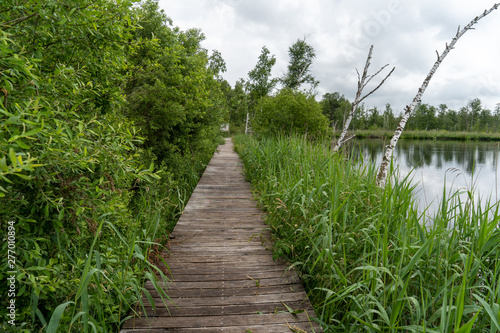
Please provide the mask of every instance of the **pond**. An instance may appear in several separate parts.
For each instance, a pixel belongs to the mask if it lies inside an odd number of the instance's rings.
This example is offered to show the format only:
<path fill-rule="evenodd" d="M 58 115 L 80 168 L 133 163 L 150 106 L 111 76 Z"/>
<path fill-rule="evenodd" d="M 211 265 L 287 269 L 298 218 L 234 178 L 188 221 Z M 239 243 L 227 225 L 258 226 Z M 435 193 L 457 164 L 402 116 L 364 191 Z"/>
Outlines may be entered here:
<path fill-rule="evenodd" d="M 430 141 L 429 141 L 400 140 L 394 152 L 395 163 L 399 168 L 401 177 L 411 172 L 411 177 L 416 185 L 417 202 L 421 211 L 424 207 L 429 207 L 428 213 L 432 216 L 437 209 L 443 193 L 443 186 L 446 186 L 447 193 L 451 193 L 457 190 L 473 190 L 477 198 L 486 199 L 491 198 L 492 202 L 499 202 L 499 183 L 500 179 L 498 167 L 500 143 L 487 142 Z M 354 153 L 362 153 L 364 160 L 376 163 L 377 167 L 380 165 L 387 141 L 371 139 L 367 140 L 358 140 L 353 143 Z M 464 200 L 467 194 L 461 195 Z"/>

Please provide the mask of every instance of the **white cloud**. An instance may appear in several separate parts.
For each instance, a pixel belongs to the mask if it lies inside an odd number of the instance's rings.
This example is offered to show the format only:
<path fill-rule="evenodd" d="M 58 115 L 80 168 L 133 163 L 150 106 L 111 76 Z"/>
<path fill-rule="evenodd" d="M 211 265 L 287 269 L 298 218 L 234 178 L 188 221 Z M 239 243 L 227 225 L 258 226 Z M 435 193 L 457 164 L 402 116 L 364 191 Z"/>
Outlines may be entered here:
<path fill-rule="evenodd" d="M 205 1 L 183 0 L 159 0 L 160 5 L 181 29 L 200 27 L 208 39 L 202 45 L 209 50 L 216 49 L 222 53 L 228 68 L 225 78 L 232 84 L 241 78 L 247 78 L 247 74 L 255 65 L 263 44 L 278 58 L 273 74 L 280 77 L 286 69 L 288 61 L 288 47 L 298 39 L 308 35 L 308 41 L 316 50 L 317 58 L 313 66 L 313 73 L 321 82 L 318 90 L 319 94 L 337 91 L 352 99 L 356 88 L 355 68 L 362 70 L 370 44 L 375 45 L 372 72 L 387 63 L 397 68 L 386 86 L 366 101 L 368 107 L 375 105 L 381 108 L 389 102 L 397 112 L 410 102 L 436 59 L 436 49 L 441 52 L 457 31 L 458 25 L 464 26 L 475 16 L 494 4 L 488 0 L 450 0 L 409 2 L 400 0 L 372 1 L 350 0 L 286 0 L 209 0 Z M 485 106 L 493 109 L 500 100 L 500 68 L 497 64 L 500 57 L 500 9 L 478 23 L 476 30 L 468 31 L 441 66 L 424 96 L 423 101 L 436 106 L 443 103 L 452 108 L 459 108 L 472 98 L 480 98 Z"/>

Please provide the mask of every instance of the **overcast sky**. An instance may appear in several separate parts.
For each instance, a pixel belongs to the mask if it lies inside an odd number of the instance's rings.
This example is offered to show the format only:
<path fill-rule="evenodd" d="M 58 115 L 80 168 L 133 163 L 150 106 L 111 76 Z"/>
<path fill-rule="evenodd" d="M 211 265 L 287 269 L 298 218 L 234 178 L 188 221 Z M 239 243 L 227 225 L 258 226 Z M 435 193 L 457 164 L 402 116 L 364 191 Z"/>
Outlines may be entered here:
<path fill-rule="evenodd" d="M 338 92 L 353 100 L 357 87 L 356 69 L 362 71 L 370 45 L 374 45 L 371 73 L 376 72 L 381 66 L 388 64 L 396 69 L 385 85 L 364 102 L 367 107 L 377 106 L 382 108 L 389 102 L 396 113 L 401 112 L 406 104 L 410 103 L 437 58 L 436 51 L 442 52 L 446 45 L 456 34 L 458 26 L 464 26 L 479 14 L 493 6 L 494 0 L 424 0 L 414 1 L 390 0 L 371 1 L 363 0 L 159 0 L 160 5 L 177 26 L 184 30 L 191 28 L 200 28 L 207 37 L 202 46 L 210 51 L 215 49 L 221 52 L 228 67 L 224 77 L 232 86 L 240 78 L 247 79 L 249 71 L 255 67 L 263 45 L 267 46 L 277 59 L 273 73 L 275 77 L 285 74 L 288 62 L 288 49 L 294 42 L 307 36 L 307 42 L 315 48 L 317 56 L 312 68 L 312 73 L 320 82 L 318 89 L 318 97 L 328 92 Z M 447 57 L 437 72 L 423 97 L 422 102 L 437 106 L 443 103 L 454 109 L 458 109 L 474 98 L 481 98 L 484 107 L 493 110 L 500 99 L 500 8 L 477 23 L 475 30 L 469 31 L 459 40 L 455 49 Z"/>

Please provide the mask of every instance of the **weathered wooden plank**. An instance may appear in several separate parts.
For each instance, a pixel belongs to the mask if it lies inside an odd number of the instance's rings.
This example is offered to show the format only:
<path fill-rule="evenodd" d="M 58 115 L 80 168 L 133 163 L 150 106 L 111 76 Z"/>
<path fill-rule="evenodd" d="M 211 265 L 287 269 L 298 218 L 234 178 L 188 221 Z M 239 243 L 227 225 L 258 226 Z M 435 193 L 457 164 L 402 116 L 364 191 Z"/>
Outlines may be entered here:
<path fill-rule="evenodd" d="M 173 306 L 181 308 L 186 307 L 201 307 L 217 305 L 218 306 L 244 305 L 255 304 L 260 305 L 270 303 L 276 303 L 301 302 L 302 305 L 306 299 L 307 301 L 307 296 L 305 292 L 294 292 L 296 293 L 275 294 L 244 296 L 233 296 L 207 297 L 201 297 L 189 298 L 183 297 L 175 298 L 171 297 L 171 301 L 174 305 Z M 161 306 L 163 303 L 160 298 L 155 298 L 155 306 Z M 145 304 L 148 302 L 147 298 L 143 298 Z M 305 308 L 303 304 L 301 308 Z"/>
<path fill-rule="evenodd" d="M 297 332 L 316 332 L 312 324 L 308 322 L 300 322 L 302 323 L 280 324 L 249 325 L 239 326 L 213 327 L 201 328 L 188 328 L 142 329 L 125 329 L 120 332 L 125 333 L 191 333 L 195 332 L 204 333 L 218 333 L 222 332 L 227 333 L 278 333 L 287 332 L 285 333 Z"/>
<path fill-rule="evenodd" d="M 125 323 L 124 328 L 142 327 L 161 328 L 200 328 L 226 326 L 237 326 L 261 324 L 285 324 L 288 322 L 309 322 L 310 320 L 305 313 L 300 313 L 296 315 L 292 315 L 288 313 L 279 313 L 275 314 L 249 314 L 245 315 L 241 314 L 237 315 L 217 316 L 176 317 L 175 318 L 167 317 L 149 317 L 147 320 L 145 317 L 135 318 Z"/>
<path fill-rule="evenodd" d="M 147 307 L 145 312 L 141 309 L 137 309 L 138 314 L 142 316 L 145 314 L 149 317 L 181 317 L 204 316 L 216 316 L 235 315 L 256 314 L 272 314 L 280 312 L 289 312 L 285 305 L 296 312 L 305 311 L 312 311 L 312 308 L 305 309 L 303 302 L 297 301 L 293 302 L 279 302 L 271 303 L 253 304 L 229 305 L 182 307 L 171 306 L 168 309 L 164 307 L 157 307 L 154 309 L 151 307 Z"/>
<path fill-rule="evenodd" d="M 244 288 L 224 289 L 202 289 L 198 288 L 188 289 L 169 289 L 168 292 L 169 297 L 175 298 L 180 297 L 192 298 L 193 297 L 210 297 L 233 296 L 265 295 L 272 294 L 283 294 L 299 292 L 303 292 L 304 290 L 301 284 L 296 284 L 292 285 L 264 286 L 255 287 L 257 286 L 252 286 Z M 151 287 L 149 290 L 153 290 Z"/>
<path fill-rule="evenodd" d="M 257 282 L 250 280 L 225 281 L 221 279 L 220 281 L 187 282 L 183 281 L 170 282 L 166 285 L 167 290 L 175 288 L 181 289 L 188 288 L 199 288 L 203 289 L 214 288 L 243 288 L 255 286 Z M 291 284 L 299 283 L 300 281 L 295 275 L 294 277 L 284 278 L 279 278 L 261 279 L 258 281 L 258 285 L 265 286 L 290 285 Z M 145 285 L 148 288 L 152 287 L 151 281 L 147 281 Z M 158 282 L 158 286 L 165 287 L 165 284 L 162 282 Z"/>
<path fill-rule="evenodd" d="M 182 281 L 186 282 L 205 281 L 218 281 L 222 279 L 224 281 L 251 280 L 256 280 L 273 278 L 292 277 L 294 276 L 294 272 L 285 274 L 279 271 L 253 272 L 233 272 L 235 271 L 227 272 L 225 269 L 221 278 L 221 275 L 213 272 L 210 274 L 199 272 L 191 272 L 191 274 L 186 274 L 186 271 L 182 271 L 181 275 L 179 271 L 175 270 L 167 277 L 173 282 L 177 282 Z"/>
<path fill-rule="evenodd" d="M 250 275 L 255 274 L 258 272 L 266 272 L 271 271 L 278 272 L 282 272 L 281 268 L 278 270 L 276 270 L 276 265 L 259 265 L 259 263 L 247 264 L 243 268 L 238 265 L 238 263 L 230 264 L 226 263 L 223 267 L 218 263 L 213 263 L 209 264 L 199 263 L 194 264 L 188 263 L 170 263 L 167 269 L 175 274 L 197 274 L 194 272 L 198 272 L 200 274 L 221 274 L 223 268 L 225 274 L 226 273 L 230 274 L 234 272 L 245 272 Z"/>

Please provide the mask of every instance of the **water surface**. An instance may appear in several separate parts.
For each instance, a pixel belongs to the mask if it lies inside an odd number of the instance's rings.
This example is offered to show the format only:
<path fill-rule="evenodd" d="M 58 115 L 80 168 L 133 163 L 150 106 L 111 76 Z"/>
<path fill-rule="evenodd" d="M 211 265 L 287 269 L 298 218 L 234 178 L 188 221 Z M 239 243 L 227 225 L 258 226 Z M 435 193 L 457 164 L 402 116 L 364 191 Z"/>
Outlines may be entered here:
<path fill-rule="evenodd" d="M 429 212 L 436 211 L 444 186 L 448 192 L 459 190 L 474 190 L 476 197 L 481 197 L 481 200 L 489 198 L 496 203 L 499 199 L 500 179 L 498 173 L 499 151 L 499 143 L 481 142 L 435 141 L 400 140 L 397 145 L 394 153 L 395 163 L 399 167 L 401 175 L 404 176 L 411 172 L 416 187 L 417 199 L 420 209 L 429 206 Z M 387 141 L 368 139 L 366 140 L 359 140 L 353 143 L 353 148 L 355 152 L 363 154 L 364 159 L 376 163 L 377 167 L 380 165 Z M 461 196 L 465 199 L 466 193 Z"/>

